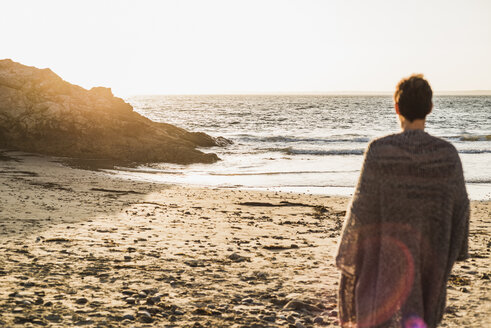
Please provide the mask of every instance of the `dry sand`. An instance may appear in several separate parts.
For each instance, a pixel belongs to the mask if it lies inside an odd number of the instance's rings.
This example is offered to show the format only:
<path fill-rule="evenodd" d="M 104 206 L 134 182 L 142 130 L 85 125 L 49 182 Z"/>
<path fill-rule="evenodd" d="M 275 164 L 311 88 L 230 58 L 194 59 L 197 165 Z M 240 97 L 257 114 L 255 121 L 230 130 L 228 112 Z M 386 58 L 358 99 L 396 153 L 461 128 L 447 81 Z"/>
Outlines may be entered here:
<path fill-rule="evenodd" d="M 0 154 L 0 327 L 28 326 L 71 327 L 292 327 L 337 326 L 336 295 L 338 275 L 333 259 L 348 198 L 227 189 L 195 188 L 123 180 L 106 173 L 68 168 L 52 158 L 11 152 Z M 448 289 L 447 310 L 442 327 L 489 327 L 491 314 L 490 289 L 490 203 L 473 201 L 470 240 L 471 259 L 456 265 Z"/>

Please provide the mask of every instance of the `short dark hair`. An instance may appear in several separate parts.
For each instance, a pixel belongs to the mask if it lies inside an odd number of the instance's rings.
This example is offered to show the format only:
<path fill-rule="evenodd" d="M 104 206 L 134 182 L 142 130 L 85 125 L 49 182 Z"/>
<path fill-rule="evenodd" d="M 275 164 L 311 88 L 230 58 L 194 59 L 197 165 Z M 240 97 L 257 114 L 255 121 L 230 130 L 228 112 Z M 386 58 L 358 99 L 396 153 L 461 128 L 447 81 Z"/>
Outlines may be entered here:
<path fill-rule="evenodd" d="M 416 119 L 424 119 L 430 112 L 432 108 L 432 90 L 427 80 L 425 80 L 423 74 L 414 74 L 406 78 L 403 78 L 397 85 L 394 95 L 394 101 L 398 104 L 400 115 L 412 122 Z"/>

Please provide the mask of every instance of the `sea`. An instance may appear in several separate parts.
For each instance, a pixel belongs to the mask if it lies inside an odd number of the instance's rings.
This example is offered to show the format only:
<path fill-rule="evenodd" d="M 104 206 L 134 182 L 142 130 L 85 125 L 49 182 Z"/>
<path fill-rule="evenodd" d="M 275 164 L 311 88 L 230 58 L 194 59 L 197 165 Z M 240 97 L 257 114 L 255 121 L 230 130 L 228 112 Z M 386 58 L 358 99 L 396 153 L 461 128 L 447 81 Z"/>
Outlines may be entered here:
<path fill-rule="evenodd" d="M 222 161 L 212 164 L 182 165 L 159 163 L 132 168 L 119 167 L 113 172 L 128 178 L 149 181 L 212 187 L 254 189 L 303 193 L 351 196 L 358 179 L 365 149 L 371 139 L 401 131 L 394 109 L 393 98 L 388 95 L 188 95 L 160 96 L 133 96 L 126 99 L 136 111 L 154 121 L 170 123 L 191 131 L 201 131 L 215 137 L 222 136 L 234 142 L 230 146 L 205 148 L 201 151 L 216 153 Z M 426 132 L 455 144 L 461 158 L 469 197 L 475 200 L 489 200 L 491 196 L 491 96 L 434 96 L 434 111 L 427 117 Z"/>

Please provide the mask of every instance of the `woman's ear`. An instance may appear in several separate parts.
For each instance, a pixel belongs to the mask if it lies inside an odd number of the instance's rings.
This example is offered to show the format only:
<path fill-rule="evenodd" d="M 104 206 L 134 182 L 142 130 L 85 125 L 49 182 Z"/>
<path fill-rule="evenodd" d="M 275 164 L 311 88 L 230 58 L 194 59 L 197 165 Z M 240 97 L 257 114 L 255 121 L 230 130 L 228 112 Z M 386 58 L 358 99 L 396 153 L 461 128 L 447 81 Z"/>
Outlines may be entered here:
<path fill-rule="evenodd" d="M 397 103 L 395 103 L 395 110 L 398 115 L 400 115 L 399 106 L 399 104 Z"/>

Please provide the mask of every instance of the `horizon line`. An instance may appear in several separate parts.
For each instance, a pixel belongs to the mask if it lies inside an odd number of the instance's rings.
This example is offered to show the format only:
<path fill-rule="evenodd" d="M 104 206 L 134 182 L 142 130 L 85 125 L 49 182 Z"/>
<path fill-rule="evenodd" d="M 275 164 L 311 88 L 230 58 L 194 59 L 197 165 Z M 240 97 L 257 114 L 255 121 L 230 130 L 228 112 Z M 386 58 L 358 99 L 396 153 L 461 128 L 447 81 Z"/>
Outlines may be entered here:
<path fill-rule="evenodd" d="M 141 93 L 124 95 L 124 97 L 147 96 L 227 96 L 265 95 L 296 95 L 300 96 L 316 95 L 337 96 L 335 95 L 344 96 L 361 96 L 365 95 L 382 96 L 392 96 L 395 91 L 309 91 L 305 92 L 295 91 L 285 91 L 283 92 L 275 91 L 269 92 L 234 92 L 212 93 Z M 434 96 L 448 95 L 461 96 L 491 96 L 491 90 L 441 90 L 439 91 L 433 91 Z"/>

